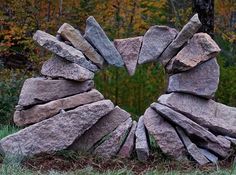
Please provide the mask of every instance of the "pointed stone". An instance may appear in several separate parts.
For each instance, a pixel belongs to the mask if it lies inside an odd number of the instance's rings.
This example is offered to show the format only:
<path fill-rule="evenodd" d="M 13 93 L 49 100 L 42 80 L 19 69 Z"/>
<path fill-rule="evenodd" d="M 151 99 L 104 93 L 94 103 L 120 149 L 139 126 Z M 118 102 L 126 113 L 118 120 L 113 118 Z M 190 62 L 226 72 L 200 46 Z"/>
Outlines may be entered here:
<path fill-rule="evenodd" d="M 126 68 L 128 72 L 131 76 L 135 74 L 135 72 L 139 55 L 140 47 L 141 49 L 142 41 L 143 37 L 141 36 L 139 37 L 130 38 L 122 39 L 116 39 L 114 42 L 114 44 L 116 48 L 119 52 L 120 53 L 125 64 Z"/>
<path fill-rule="evenodd" d="M 205 149 L 199 148 L 199 149 L 201 153 L 202 154 L 210 161 L 215 164 L 217 164 L 218 160 L 218 157 L 213 154 L 207 150 Z"/>
<path fill-rule="evenodd" d="M 62 42 L 57 40 L 57 38 L 45 32 L 38 30 L 37 30 L 33 37 L 34 40 L 41 46 L 47 49 L 57 55 L 71 62 L 78 64 L 83 67 L 89 70 L 94 72 L 98 71 L 98 70 L 97 66 L 93 64 L 85 58 L 82 52 Z"/>
<path fill-rule="evenodd" d="M 93 16 L 89 16 L 86 22 L 86 26 L 84 38 L 91 44 L 96 48 L 103 57 L 109 64 L 114 65 L 118 67 L 122 67 L 124 64 L 123 60 L 122 60 L 121 56 L 107 36 L 101 27 L 97 22 Z"/>

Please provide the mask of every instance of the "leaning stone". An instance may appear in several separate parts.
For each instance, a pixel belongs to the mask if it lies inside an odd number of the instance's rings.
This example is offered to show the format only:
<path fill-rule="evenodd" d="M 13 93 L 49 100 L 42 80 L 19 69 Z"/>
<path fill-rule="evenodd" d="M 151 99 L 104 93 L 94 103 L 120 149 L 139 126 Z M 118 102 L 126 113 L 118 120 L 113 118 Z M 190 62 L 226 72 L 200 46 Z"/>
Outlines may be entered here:
<path fill-rule="evenodd" d="M 229 155 L 230 149 L 230 142 L 226 139 L 221 139 L 223 138 L 218 139 L 216 136 L 206 129 L 196 123 L 180 113 L 177 112 L 166 106 L 156 103 L 154 103 L 150 106 L 153 108 L 159 113 L 167 120 L 171 121 L 178 126 L 179 126 L 184 129 L 184 130 L 188 135 L 191 139 L 191 137 L 195 138 L 195 143 L 200 146 L 208 149 L 214 152 L 222 157 L 226 157 Z"/>
<path fill-rule="evenodd" d="M 177 36 L 171 43 L 164 51 L 160 57 L 159 59 L 162 64 L 162 65 L 166 66 L 169 61 L 174 57 L 185 43 L 196 33 L 201 26 L 202 25 L 198 17 L 198 14 L 195 14 L 190 20 L 182 29 L 178 34 Z"/>
<path fill-rule="evenodd" d="M 162 53 L 166 48 L 174 39 L 176 36 L 178 32 L 173 28 L 172 28 L 165 26 L 159 26 L 155 25 L 157 26 L 152 26 L 145 34 L 143 38 L 143 43 L 140 51 L 138 63 L 141 64 L 153 61 L 158 61 L 160 56 Z"/>
<path fill-rule="evenodd" d="M 153 136 L 157 144 L 163 152 L 164 153 L 176 159 L 177 160 L 181 160 L 185 158 L 186 156 L 186 152 L 184 146 L 177 133 L 173 126 L 170 124 L 162 117 L 155 111 L 151 108 L 150 107 L 145 111 L 144 116 L 144 123 L 148 131 L 149 135 Z"/>
<path fill-rule="evenodd" d="M 94 17 L 90 16 L 87 20 L 86 22 L 86 26 L 84 38 L 94 46 L 108 63 L 112 65 L 114 65 L 118 67 L 122 67 L 124 64 L 124 63 L 121 56 L 107 36 L 101 27 L 97 22 Z"/>
<path fill-rule="evenodd" d="M 83 53 L 76 49 L 58 40 L 57 39 L 57 38 L 45 32 L 38 30 L 36 30 L 38 31 L 34 34 L 33 39 L 38 42 L 39 45 L 47 49 L 57 55 L 67 60 L 80 65 L 81 66 L 89 70 L 94 72 L 98 71 L 98 70 L 97 66 L 93 64 L 84 57 Z"/>
<path fill-rule="evenodd" d="M 14 114 L 14 123 L 18 126 L 23 126 L 31 124 L 40 122 L 41 121 L 51 117 L 59 113 L 61 110 L 72 109 L 79 106 L 90 103 L 98 101 L 104 99 L 103 95 L 99 92 L 97 90 L 93 89 L 93 90 L 72 96 L 67 97 L 56 100 L 40 105 L 36 105 L 31 108 L 23 110 L 16 110 Z"/>
<path fill-rule="evenodd" d="M 159 97 L 158 102 L 172 108 L 173 109 L 186 115 L 186 116 L 200 125 L 208 129 L 216 134 L 227 135 L 232 137 L 236 137 L 236 108 L 227 106 L 223 104 L 215 102 L 215 101 L 201 98 L 192 95 L 179 93 L 173 93 L 169 94 L 166 94 Z"/>
<path fill-rule="evenodd" d="M 36 104 L 40 104 L 48 102 L 54 100 L 84 92 L 91 90 L 94 86 L 94 81 L 90 80 L 83 82 L 78 82 L 66 80 L 52 80 L 44 78 L 28 78 L 24 83 L 19 97 L 19 101 L 18 104 L 22 106 L 28 106 Z"/>
<path fill-rule="evenodd" d="M 134 120 L 130 131 L 129 134 L 126 139 L 118 154 L 118 156 L 125 158 L 130 158 L 132 153 L 134 149 L 135 141 L 135 133 L 137 125 L 137 122 L 135 121 Z"/>
<path fill-rule="evenodd" d="M 114 107 L 113 103 L 109 100 L 105 100 L 81 106 L 73 110 L 67 112 L 63 114 L 59 114 L 51 118 L 47 119 L 43 121 L 30 126 L 4 138 L 0 140 L 0 144 L 2 151 L 6 154 L 16 154 L 24 156 L 32 156 L 36 154 L 43 153 L 49 153 L 65 149 L 74 142 L 75 139 L 83 134 L 87 130 L 92 126 L 103 116 L 110 112 Z"/>
<path fill-rule="evenodd" d="M 148 139 L 146 134 L 146 130 L 145 129 L 143 116 L 142 115 L 139 119 L 136 130 L 135 135 L 136 137 L 135 148 L 138 158 L 139 161 L 143 162 L 147 161 L 147 160 L 149 156 L 149 152 Z"/>
<path fill-rule="evenodd" d="M 232 144 L 236 146 L 236 138 L 228 137 L 230 136 L 226 136 L 224 137 L 232 143 Z"/>
<path fill-rule="evenodd" d="M 107 158 L 109 159 L 117 154 L 125 139 L 131 126 L 132 126 L 132 119 L 130 118 L 129 117 L 126 121 L 121 124 L 110 134 L 108 139 L 107 139 L 96 148 L 93 153 L 98 156 L 100 157 Z"/>
<path fill-rule="evenodd" d="M 139 55 L 140 47 L 141 49 L 142 41 L 143 37 L 141 36 L 139 37 L 130 38 L 122 39 L 116 39 L 114 42 L 114 44 L 117 49 L 121 55 L 125 64 L 126 68 L 128 71 L 129 75 L 134 75 L 136 68 Z"/>
<path fill-rule="evenodd" d="M 201 166 L 202 165 L 209 163 L 208 159 L 202 154 L 200 150 L 189 138 L 180 127 L 176 127 L 176 129 L 185 146 L 186 147 L 188 152 L 194 160 L 198 162 Z"/>
<path fill-rule="evenodd" d="M 92 148 L 95 147 L 96 143 L 98 143 L 101 139 L 105 137 L 114 130 L 123 122 L 124 122 L 131 116 L 129 113 L 122 109 L 117 106 L 110 112 L 110 113 L 103 117 L 93 126 L 88 130 L 80 137 L 78 137 L 75 141 L 70 147 L 69 149 L 70 149 L 84 153 L 90 151 L 88 152 L 92 151 Z"/>
<path fill-rule="evenodd" d="M 169 92 L 182 92 L 191 94 L 203 97 L 208 99 L 213 98 L 215 93 L 217 90 L 219 82 L 220 71 L 219 70 L 219 66 L 215 58 L 195 67 L 195 68 L 188 71 L 176 74 L 173 75 L 169 77 L 168 89 L 166 90 Z"/>
<path fill-rule="evenodd" d="M 210 161 L 215 164 L 217 164 L 218 160 L 218 157 L 213 154 L 207 150 L 205 149 L 199 148 L 199 149 L 201 153 L 202 154 Z"/>
<path fill-rule="evenodd" d="M 104 65 L 104 60 L 97 52 L 88 42 L 81 34 L 80 32 L 70 25 L 66 23 L 64 23 L 59 29 L 57 33 L 61 36 L 66 40 L 70 41 L 75 48 L 79 50 L 90 60 L 100 68 L 102 68 Z"/>
<path fill-rule="evenodd" d="M 75 63 L 73 63 L 69 61 L 55 55 L 55 56 L 44 63 L 42 67 L 41 73 L 46 76 L 48 76 L 54 78 L 59 78 L 61 77 L 67 79 L 78 81 L 84 81 L 89 80 L 94 78 L 94 73 L 88 70 Z"/>

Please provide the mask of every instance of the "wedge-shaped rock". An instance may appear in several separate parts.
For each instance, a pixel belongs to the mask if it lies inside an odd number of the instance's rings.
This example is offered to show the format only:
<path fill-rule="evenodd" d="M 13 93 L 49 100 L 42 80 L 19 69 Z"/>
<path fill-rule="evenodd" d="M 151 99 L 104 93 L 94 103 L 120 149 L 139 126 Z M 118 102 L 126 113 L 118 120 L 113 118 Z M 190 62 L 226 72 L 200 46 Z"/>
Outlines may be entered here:
<path fill-rule="evenodd" d="M 205 149 L 199 148 L 199 149 L 201 153 L 202 154 L 211 162 L 217 164 L 218 160 L 218 157 L 213 154 L 207 150 Z"/>
<path fill-rule="evenodd" d="M 129 134 L 126 139 L 120 150 L 118 154 L 118 156 L 125 158 L 130 158 L 132 153 L 134 149 L 135 141 L 135 133 L 137 125 L 137 122 L 135 121 L 134 120 L 130 131 Z"/>
<path fill-rule="evenodd" d="M 176 36 L 178 32 L 173 28 L 170 28 L 166 26 L 152 26 L 145 34 L 143 38 L 143 43 L 140 52 L 138 63 L 141 64 L 153 61 L 158 61 L 161 54 L 166 48 L 174 39 Z"/>
<path fill-rule="evenodd" d="M 170 107 L 175 110 L 184 114 L 189 118 L 204 127 L 217 134 L 226 135 L 233 137 L 235 137 L 236 135 L 236 108 L 227 106 L 223 104 L 219 103 L 216 102 L 212 100 L 208 100 L 191 95 L 179 93 L 172 93 L 170 94 L 166 94 L 161 96 L 158 100 L 158 102 L 165 105 Z"/>
<path fill-rule="evenodd" d="M 162 117 L 155 111 L 151 108 L 150 107 L 145 111 L 144 116 L 144 123 L 148 131 L 149 135 L 153 136 L 157 144 L 164 153 L 178 160 L 184 159 L 186 156 L 186 152 L 184 146 L 177 133 L 173 126 L 170 124 Z"/>
<path fill-rule="evenodd" d="M 96 148 L 93 153 L 98 156 L 105 158 L 109 158 L 108 159 L 116 155 L 117 154 L 125 139 L 128 133 L 130 128 L 132 125 L 132 119 L 130 118 L 129 117 L 126 121 L 121 124 L 109 135 L 108 139 L 107 139 Z"/>
<path fill-rule="evenodd" d="M 201 26 L 202 25 L 198 17 L 198 14 L 195 14 L 190 20 L 182 29 L 178 34 L 177 36 L 171 43 L 164 51 L 160 57 L 159 59 L 161 63 L 162 63 L 165 67 L 169 61 L 174 57 L 185 43 L 196 33 Z"/>
<path fill-rule="evenodd" d="M 188 71 L 176 74 L 173 75 L 169 77 L 169 82 L 167 91 L 170 92 L 182 92 L 191 94 L 199 96 L 206 98 L 213 98 L 215 93 L 217 90 L 219 82 L 219 78 L 220 74 L 219 67 L 215 58 L 214 58 Z"/>
<path fill-rule="evenodd" d="M 186 148 L 188 152 L 192 157 L 195 160 L 201 165 L 203 165 L 209 163 L 208 159 L 202 154 L 200 150 L 189 138 L 180 127 L 176 127 L 176 129 Z"/>
<path fill-rule="evenodd" d="M 220 51 L 219 47 L 215 42 L 208 34 L 204 33 L 197 33 L 192 37 L 188 43 L 175 57 L 171 59 L 170 63 L 168 64 L 166 68 L 169 73 L 183 72 L 184 71 L 191 69 L 195 67 L 199 64 L 217 56 L 217 55 Z"/>
<path fill-rule="evenodd" d="M 56 56 L 54 56 L 54 57 L 45 62 L 42 67 L 41 73 L 46 76 L 48 76 L 54 78 L 59 78 L 61 77 L 67 79 L 79 81 L 84 81 L 89 80 L 94 78 L 94 73 L 86 69 L 75 63 L 73 63 L 60 57 Z"/>
<path fill-rule="evenodd" d="M 116 39 L 114 42 L 114 44 L 117 49 L 121 55 L 125 64 L 125 66 L 128 72 L 131 76 L 135 74 L 135 72 L 139 56 L 139 52 L 142 44 L 142 41 L 143 37 L 141 36 L 139 37 L 130 38 L 122 39 Z"/>
<path fill-rule="evenodd" d="M 72 96 L 56 100 L 40 105 L 36 105 L 31 108 L 24 110 L 16 110 L 14 114 L 14 121 L 17 126 L 23 126 L 39 122 L 46 119 L 51 117 L 57 114 L 62 110 L 70 109 L 86 104 L 98 101 L 104 99 L 103 95 L 99 92 L 97 90 L 93 89 L 93 90 Z"/>
<path fill-rule="evenodd" d="M 121 56 L 107 36 L 101 27 L 97 22 L 94 17 L 90 16 L 88 18 L 86 22 L 86 26 L 84 38 L 92 44 L 99 52 L 103 57 L 109 64 L 114 65 L 118 67 L 122 67 L 124 64 L 123 60 L 122 60 Z"/>
<path fill-rule="evenodd" d="M 109 100 L 104 100 L 93 103 L 81 106 L 73 110 L 63 113 L 62 113 L 38 123 L 30 126 L 18 132 L 8 136 L 0 140 L 1 150 L 6 154 L 19 154 L 23 156 L 30 156 L 41 153 L 48 153 L 56 151 L 65 149 L 74 142 L 75 139 L 83 134 L 87 130 L 92 126 L 103 116 L 110 112 L 114 107 L 113 103 Z"/>
<path fill-rule="evenodd" d="M 147 160 L 149 156 L 149 152 L 148 139 L 146 133 L 146 129 L 145 129 L 143 116 L 142 115 L 139 119 L 136 130 L 135 135 L 136 139 L 135 144 L 135 148 L 138 158 L 139 161 L 143 162 L 147 161 Z"/>
<path fill-rule="evenodd" d="M 80 137 L 76 139 L 74 143 L 70 146 L 70 149 L 81 152 L 83 153 L 88 151 L 92 151 L 93 146 L 106 136 L 112 132 L 114 130 L 122 123 L 126 121 L 131 115 L 129 113 L 122 109 L 117 106 L 110 112 L 110 113 L 103 117 L 93 126 L 88 130 Z"/>
<path fill-rule="evenodd" d="M 57 39 L 57 38 L 45 32 L 39 30 L 34 34 L 33 39 L 38 42 L 39 45 L 47 49 L 57 55 L 67 60 L 75 63 L 89 70 L 94 72 L 99 70 L 98 69 L 97 66 L 93 64 L 85 58 L 82 52 L 58 40 Z"/>
<path fill-rule="evenodd" d="M 28 78 L 24 83 L 19 97 L 19 101 L 18 104 L 22 106 L 28 106 L 36 104 L 39 104 L 54 100 L 73 95 L 91 90 L 94 86 L 94 81 L 90 80 L 83 82 L 78 82 L 66 80 L 51 80 L 44 78 Z"/>
<path fill-rule="evenodd" d="M 214 152 L 222 157 L 225 157 L 229 155 L 230 147 L 230 143 L 228 140 L 220 138 L 217 137 L 206 129 L 196 123 L 180 113 L 177 112 L 166 106 L 156 103 L 154 103 L 150 106 L 153 108 L 159 113 L 167 120 L 171 121 L 182 128 L 187 133 L 190 138 L 194 138 L 196 144 L 200 146 L 208 149 Z"/>
<path fill-rule="evenodd" d="M 70 25 L 66 23 L 64 23 L 60 28 L 57 33 L 61 36 L 66 40 L 70 41 L 74 47 L 82 52 L 86 57 L 100 68 L 102 68 L 104 65 L 104 60 L 91 45 L 81 34 L 80 32 Z"/>

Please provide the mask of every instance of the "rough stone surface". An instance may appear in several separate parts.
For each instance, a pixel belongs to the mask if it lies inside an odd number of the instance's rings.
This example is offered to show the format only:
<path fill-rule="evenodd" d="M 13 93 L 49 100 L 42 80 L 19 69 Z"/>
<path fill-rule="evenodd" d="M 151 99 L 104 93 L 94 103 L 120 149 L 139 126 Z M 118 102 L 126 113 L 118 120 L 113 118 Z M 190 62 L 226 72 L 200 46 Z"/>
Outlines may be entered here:
<path fill-rule="evenodd" d="M 152 26 L 145 34 L 143 38 L 143 43 L 140 52 L 138 63 L 141 64 L 153 61 L 158 61 L 161 54 L 166 48 L 174 39 L 176 36 L 178 32 L 173 28 L 172 28 L 165 26 L 159 26 L 155 25 L 157 26 Z"/>
<path fill-rule="evenodd" d="M 134 149 L 135 139 L 135 133 L 137 125 L 137 122 L 135 121 L 134 120 L 130 131 L 129 134 L 126 139 L 120 150 L 118 154 L 118 156 L 125 158 L 130 158 L 132 153 Z"/>
<path fill-rule="evenodd" d="M 204 127 L 208 129 L 212 132 L 217 134 L 226 135 L 233 137 L 235 137 L 236 135 L 236 108 L 227 106 L 223 104 L 215 102 L 215 101 L 201 98 L 192 95 L 179 93 L 173 93 L 169 94 L 166 94 L 161 96 L 158 100 L 158 102 L 165 105 L 170 107 L 175 110 L 184 114 L 189 118 Z"/>
<path fill-rule="evenodd" d="M 104 65 L 104 60 L 91 45 L 81 34 L 80 32 L 70 25 L 66 23 L 64 23 L 60 28 L 57 33 L 61 36 L 66 40 L 70 41 L 75 48 L 79 50 L 90 60 L 99 67 L 102 68 Z"/>
<path fill-rule="evenodd" d="M 129 130 L 132 125 L 132 120 L 133 119 L 129 118 L 128 119 L 117 127 L 109 136 L 109 138 L 102 143 L 95 149 L 93 153 L 98 156 L 100 156 L 106 158 L 110 158 L 116 155 L 117 154 L 125 139 Z"/>
<path fill-rule="evenodd" d="M 139 56 L 139 52 L 142 44 L 142 41 L 143 37 L 141 36 L 139 37 L 130 38 L 122 39 L 116 39 L 114 42 L 114 44 L 117 49 L 121 55 L 124 62 L 126 68 L 128 72 L 131 76 L 135 74 L 135 72 Z"/>
<path fill-rule="evenodd" d="M 151 108 L 150 107 L 145 111 L 144 116 L 144 123 L 148 131 L 149 135 L 153 136 L 157 144 L 164 153 L 178 160 L 184 159 L 186 156 L 186 152 L 184 146 L 177 133 L 173 126 L 170 124 L 162 117 L 155 111 Z"/>
<path fill-rule="evenodd" d="M 200 150 L 189 138 L 180 127 L 176 127 L 176 129 L 187 150 L 190 155 L 191 155 L 193 159 L 197 161 L 200 165 L 205 165 L 203 164 L 209 163 L 208 159 L 202 154 Z"/>
<path fill-rule="evenodd" d="M 229 155 L 230 147 L 230 142 L 226 139 L 218 138 L 213 134 L 206 129 L 196 123 L 180 113 L 177 112 L 166 106 L 156 103 L 154 103 L 150 106 L 153 108 L 165 118 L 171 121 L 182 128 L 183 128 L 190 138 L 194 138 L 196 144 L 200 146 L 208 149 L 214 152 L 222 157 L 225 157 Z"/>
<path fill-rule="evenodd" d="M 139 161 L 143 162 L 147 161 L 147 160 L 149 156 L 149 151 L 148 140 L 145 129 L 143 116 L 142 115 L 139 119 L 136 130 L 135 135 L 136 139 L 135 144 L 135 148 L 138 158 Z"/>
<path fill-rule="evenodd" d="M 88 70 L 75 63 L 73 63 L 60 57 L 56 56 L 54 56 L 54 57 L 45 62 L 42 67 L 41 73 L 46 76 L 48 76 L 54 78 L 58 78 L 62 77 L 63 78 L 72 80 L 81 81 L 89 80 L 94 78 L 94 73 Z"/>
<path fill-rule="evenodd" d="M 218 160 L 218 157 L 213 154 L 207 150 L 205 149 L 199 148 L 199 149 L 201 153 L 202 154 L 210 161 L 213 163 L 217 164 Z"/>
<path fill-rule="evenodd" d="M 70 146 L 70 149 L 77 151 L 82 152 L 92 151 L 91 148 L 103 138 L 109 134 L 118 127 L 121 123 L 125 121 L 131 116 L 129 113 L 122 109 L 117 106 L 110 112 L 110 113 L 103 117 L 93 126 L 88 130 L 80 137 L 76 139 L 74 143 Z"/>
<path fill-rule="evenodd" d="M 193 36 L 185 47 L 180 51 L 178 53 L 174 58 L 172 58 L 166 68 L 169 74 L 170 73 L 175 73 L 185 71 L 193 68 L 199 64 L 217 56 L 217 55 L 220 51 L 219 47 L 215 42 L 208 34 L 204 33 L 198 33 Z"/>
<path fill-rule="evenodd" d="M 26 106 L 43 103 L 61 98 L 84 92 L 91 90 L 94 86 L 94 81 L 90 80 L 83 82 L 78 82 L 66 80 L 51 80 L 43 78 L 28 78 L 24 83 L 19 97 L 19 101 L 18 104 L 22 106 Z"/>
<path fill-rule="evenodd" d="M 202 25 L 198 17 L 198 14 L 195 14 L 190 20 L 182 29 L 178 34 L 177 36 L 171 43 L 164 51 L 160 57 L 159 59 L 161 63 L 165 66 L 178 52 L 185 43 L 196 33 L 201 26 Z"/>
<path fill-rule="evenodd" d="M 236 146 L 236 138 L 228 137 L 230 136 L 226 136 L 224 137 L 232 143 L 232 144 Z"/>
<path fill-rule="evenodd" d="M 69 61 L 76 63 L 85 68 L 89 70 L 94 72 L 99 70 L 98 69 L 97 66 L 93 64 L 85 58 L 82 52 L 62 42 L 57 40 L 57 38 L 45 32 L 38 30 L 37 30 L 33 37 L 34 40 L 41 46 L 56 54 L 61 57 L 64 58 Z"/>
<path fill-rule="evenodd" d="M 14 121 L 17 126 L 23 126 L 39 122 L 46 119 L 51 117 L 57 114 L 63 109 L 63 110 L 70 109 L 86 104 L 98 101 L 104 99 L 103 95 L 99 92 L 97 90 L 93 89 L 93 90 L 72 96 L 67 97 L 56 100 L 40 105 L 36 105 L 31 108 L 24 110 L 16 110 L 14 114 Z"/>
<path fill-rule="evenodd" d="M 173 75 L 169 77 L 169 82 L 167 91 L 170 92 L 181 92 L 188 93 L 206 98 L 213 98 L 216 91 L 218 87 L 219 81 L 219 74 L 220 76 L 219 66 L 217 63 L 216 59 L 214 58 L 188 71 L 176 74 Z"/>
<path fill-rule="evenodd" d="M 113 44 L 109 39 L 101 27 L 97 22 L 94 17 L 90 16 L 88 18 L 86 22 L 86 26 L 84 38 L 88 40 L 99 52 L 103 57 L 109 64 L 114 65 L 118 67 L 122 67 L 124 64 L 124 63 L 121 56 Z"/>
<path fill-rule="evenodd" d="M 6 154 L 20 154 L 23 156 L 30 156 L 41 153 L 48 153 L 56 151 L 65 149 L 74 142 L 75 139 L 81 135 L 99 120 L 103 116 L 110 112 L 114 107 L 113 103 L 109 100 L 105 100 L 81 106 L 75 109 L 62 114 L 59 114 L 55 116 L 21 130 L 0 140 L 1 150 Z"/>

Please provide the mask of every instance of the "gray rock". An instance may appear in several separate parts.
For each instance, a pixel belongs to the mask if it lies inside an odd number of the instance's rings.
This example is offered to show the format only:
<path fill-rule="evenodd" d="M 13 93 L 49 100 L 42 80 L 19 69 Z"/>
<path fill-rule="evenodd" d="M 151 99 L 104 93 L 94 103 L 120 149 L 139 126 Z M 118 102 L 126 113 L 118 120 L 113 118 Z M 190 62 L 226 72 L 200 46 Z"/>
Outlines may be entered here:
<path fill-rule="evenodd" d="M 122 67 L 124 64 L 124 63 L 121 56 L 107 36 L 101 27 L 97 22 L 94 17 L 90 16 L 87 20 L 86 22 L 86 26 L 84 38 L 94 46 L 108 63 L 112 65 L 114 65 L 118 67 Z"/>
<path fill-rule="evenodd" d="M 236 135 L 236 108 L 227 106 L 223 104 L 219 103 L 216 102 L 212 100 L 208 100 L 191 95 L 179 93 L 172 93 L 170 94 L 166 94 L 161 96 L 158 100 L 158 102 L 165 105 L 170 107 L 175 110 L 184 114 L 189 118 L 204 127 L 217 134 L 226 135 L 233 137 L 235 137 Z"/>
<path fill-rule="evenodd" d="M 118 127 L 121 123 L 125 122 L 131 115 L 129 113 L 122 109 L 117 106 L 110 112 L 110 113 L 103 117 L 93 126 L 88 130 L 80 137 L 76 139 L 74 143 L 70 146 L 70 149 L 84 153 L 88 151 L 92 151 L 92 148 L 95 147 L 96 143 L 98 143 L 101 139 L 105 137 Z"/>
<path fill-rule="evenodd" d="M 165 26 L 159 26 L 155 25 L 157 26 L 152 26 L 145 34 L 143 38 L 143 43 L 140 52 L 138 63 L 141 64 L 153 61 L 158 61 L 160 56 L 162 53 L 166 48 L 174 39 L 176 36 L 178 32 L 173 28 L 172 28 Z"/>
<path fill-rule="evenodd" d="M 52 77 L 53 78 L 57 78 L 61 77 L 67 79 L 78 81 L 84 81 L 89 80 L 94 78 L 94 73 L 86 69 L 75 63 L 73 63 L 69 61 L 55 55 L 55 56 L 44 63 L 42 67 L 41 73 L 46 76 Z"/>
<path fill-rule="evenodd" d="M 213 98 L 215 93 L 217 90 L 219 82 L 219 78 L 220 74 L 219 67 L 215 58 L 195 67 L 195 68 L 188 71 L 176 74 L 173 75 L 169 77 L 168 89 L 166 90 L 169 92 L 182 92 L 191 94 L 199 96 L 206 98 Z"/>
<path fill-rule="evenodd" d="M 34 40 L 41 46 L 47 49 L 57 55 L 67 60 L 80 65 L 81 66 L 89 70 L 94 72 L 99 70 L 98 69 L 97 66 L 93 64 L 84 57 L 83 53 L 76 49 L 62 42 L 57 40 L 57 38 L 45 32 L 38 30 L 37 30 L 33 37 Z"/>
<path fill-rule="evenodd" d="M 107 158 L 109 159 L 117 154 L 125 139 L 131 126 L 132 126 L 132 119 L 130 118 L 129 117 L 126 121 L 121 124 L 110 134 L 108 139 L 107 139 L 96 148 L 93 153 L 98 156 L 100 157 Z"/>
<path fill-rule="evenodd" d="M 143 162 L 147 161 L 147 160 L 149 156 L 149 152 L 148 139 L 146 134 L 146 130 L 145 129 L 143 116 L 142 115 L 139 119 L 136 130 L 135 135 L 136 139 L 135 144 L 135 148 L 138 158 L 139 161 Z"/>
<path fill-rule="evenodd" d="M 135 121 L 134 120 L 130 131 L 129 134 L 126 139 L 119 152 L 118 155 L 119 156 L 123 158 L 130 158 L 132 153 L 134 149 L 135 141 L 135 133 L 137 125 L 137 122 Z"/>
<path fill-rule="evenodd" d="M 116 39 L 114 42 L 114 44 L 117 49 L 121 55 L 123 60 L 125 64 L 125 66 L 128 71 L 129 75 L 131 75 L 131 76 L 135 74 L 135 72 L 139 56 L 139 52 L 142 44 L 142 41 L 143 37 L 141 36 L 139 37 L 130 38 L 122 39 Z"/>
<path fill-rule="evenodd" d="M 103 116 L 110 112 L 114 107 L 113 103 L 109 100 L 104 100 L 93 103 L 81 106 L 73 110 L 67 112 L 63 114 L 59 114 L 51 118 L 47 119 L 43 121 L 30 126 L 4 138 L 0 140 L 0 144 L 2 151 L 6 154 L 19 154 L 23 156 L 32 156 L 36 154 L 43 153 L 49 153 L 65 149 L 74 142 L 75 139 L 81 135 L 92 126 Z"/>
<path fill-rule="evenodd" d="M 185 146 L 186 147 L 188 152 L 192 157 L 195 160 L 201 165 L 203 165 L 209 163 L 208 159 L 202 154 L 200 150 L 189 138 L 180 127 L 176 127 L 176 129 Z"/>
<path fill-rule="evenodd" d="M 91 45 L 81 34 L 80 32 L 70 25 L 66 23 L 64 23 L 59 29 L 57 33 L 61 36 L 66 40 L 70 41 L 74 47 L 82 52 L 86 57 L 100 68 L 102 68 L 104 65 L 104 60 Z"/>
<path fill-rule="evenodd" d="M 151 107 L 147 108 L 144 114 L 144 123 L 148 131 L 149 135 L 153 136 L 157 144 L 163 152 L 164 153 L 178 160 L 182 160 L 182 159 L 186 158 L 186 151 L 182 142 L 173 126 L 170 124 L 162 117 L 155 111 L 151 108 L 149 108 Z"/>
<path fill-rule="evenodd" d="M 79 106 L 90 103 L 98 101 L 104 99 L 103 95 L 99 92 L 97 90 L 93 89 L 93 90 L 72 96 L 67 97 L 52 101 L 49 102 L 41 105 L 36 105 L 28 109 L 22 110 L 16 110 L 14 114 L 14 121 L 17 126 L 23 126 L 39 122 L 46 119 L 51 117 L 59 113 L 61 110 L 72 109 Z"/>
<path fill-rule="evenodd" d="M 28 78 L 24 83 L 19 97 L 19 101 L 18 104 L 22 106 L 28 106 L 36 104 L 46 103 L 46 102 L 62 98 L 64 97 L 73 95 L 91 90 L 94 86 L 94 81 L 90 80 L 83 82 L 78 82 L 66 80 L 53 80 L 42 78 Z"/>
<path fill-rule="evenodd" d="M 198 17 L 198 14 L 195 14 L 190 20 L 182 29 L 178 34 L 177 36 L 171 43 L 164 51 L 160 57 L 159 59 L 161 63 L 165 66 L 178 52 L 185 43 L 196 33 L 201 26 L 202 25 Z"/>
<path fill-rule="evenodd" d="M 201 153 L 202 154 L 210 161 L 215 164 L 217 164 L 218 160 L 218 157 L 213 154 L 207 150 L 205 149 L 199 148 L 199 149 Z"/>
<path fill-rule="evenodd" d="M 206 129 L 196 123 L 180 113 L 177 112 L 166 106 L 156 103 L 154 103 L 150 106 L 153 108 L 159 113 L 167 120 L 171 121 L 182 128 L 183 128 L 190 138 L 194 138 L 196 144 L 204 148 L 206 148 L 214 152 L 222 157 L 226 157 L 229 155 L 230 149 L 230 143 L 228 140 L 224 139 L 220 139 L 216 137 L 216 136 Z"/>

